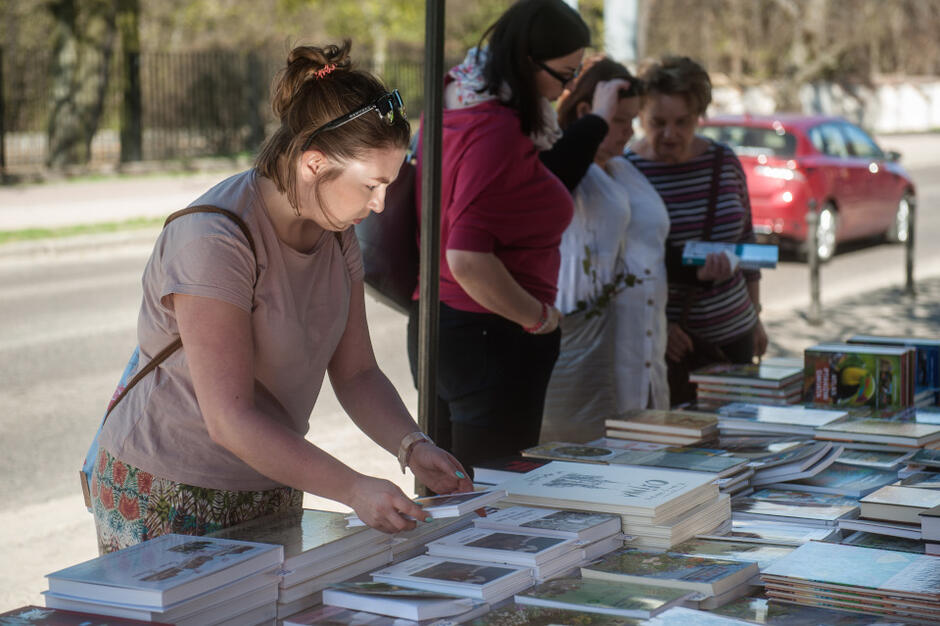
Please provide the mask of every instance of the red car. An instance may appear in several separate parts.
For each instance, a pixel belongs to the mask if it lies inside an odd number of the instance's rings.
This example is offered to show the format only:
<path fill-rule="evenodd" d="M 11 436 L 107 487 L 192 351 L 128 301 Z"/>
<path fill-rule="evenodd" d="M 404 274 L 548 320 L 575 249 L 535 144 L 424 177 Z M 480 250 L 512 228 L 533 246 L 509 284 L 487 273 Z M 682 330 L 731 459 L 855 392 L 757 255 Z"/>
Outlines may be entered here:
<path fill-rule="evenodd" d="M 786 114 L 762 116 L 744 114 L 716 116 L 704 121 L 698 130 L 702 135 L 728 144 L 737 152 L 745 171 L 751 200 L 754 229 L 760 240 L 796 242 L 804 253 L 808 233 L 806 213 L 812 205 L 819 214 L 817 236 L 819 258 L 826 261 L 834 255 L 836 243 L 882 235 L 894 242 L 905 241 L 915 195 L 914 183 L 898 162 L 900 154 L 883 151 L 862 129 L 840 117 Z"/>

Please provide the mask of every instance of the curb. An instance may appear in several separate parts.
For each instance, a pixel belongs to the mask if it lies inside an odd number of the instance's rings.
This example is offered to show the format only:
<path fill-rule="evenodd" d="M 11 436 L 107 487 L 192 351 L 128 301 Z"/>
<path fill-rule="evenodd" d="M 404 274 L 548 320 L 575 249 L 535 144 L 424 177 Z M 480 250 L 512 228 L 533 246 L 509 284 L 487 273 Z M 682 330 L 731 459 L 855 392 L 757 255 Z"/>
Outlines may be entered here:
<path fill-rule="evenodd" d="M 115 232 L 77 235 L 7 243 L 0 246 L 0 260 L 33 259 L 38 257 L 57 256 L 90 252 L 113 251 L 122 249 L 146 247 L 151 249 L 161 229 L 149 227 L 131 229 Z"/>

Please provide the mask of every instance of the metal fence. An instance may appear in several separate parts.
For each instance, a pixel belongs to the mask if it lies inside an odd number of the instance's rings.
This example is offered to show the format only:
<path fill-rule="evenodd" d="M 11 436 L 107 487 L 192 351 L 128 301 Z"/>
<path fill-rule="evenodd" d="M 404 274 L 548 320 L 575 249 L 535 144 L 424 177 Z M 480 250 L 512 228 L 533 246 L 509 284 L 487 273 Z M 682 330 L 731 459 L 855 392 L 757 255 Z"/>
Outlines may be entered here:
<path fill-rule="evenodd" d="M 102 116 L 91 144 L 91 165 L 115 164 L 121 160 L 121 139 L 122 79 L 125 62 L 139 62 L 141 143 L 140 156 L 143 160 L 168 160 L 254 152 L 275 123 L 269 105 L 269 93 L 274 75 L 284 62 L 284 52 L 211 51 L 170 53 L 160 52 L 143 53 L 137 58 L 116 54 L 112 60 Z M 52 58 L 48 52 L 22 51 L 4 53 L 0 48 L 0 163 L 9 172 L 40 169 L 47 163 L 49 147 L 48 132 L 52 98 Z M 400 90 L 406 102 L 409 116 L 416 121 L 422 109 L 423 91 L 422 65 L 416 62 L 399 61 L 389 63 L 379 72 L 389 85 Z"/>

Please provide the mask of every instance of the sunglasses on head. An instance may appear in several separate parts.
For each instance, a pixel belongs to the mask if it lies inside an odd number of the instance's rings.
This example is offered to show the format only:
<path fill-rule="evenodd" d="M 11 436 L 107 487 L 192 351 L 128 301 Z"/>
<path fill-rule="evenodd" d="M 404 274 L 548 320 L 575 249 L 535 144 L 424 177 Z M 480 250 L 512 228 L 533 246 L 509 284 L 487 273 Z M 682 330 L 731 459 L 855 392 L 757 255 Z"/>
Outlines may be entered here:
<path fill-rule="evenodd" d="M 580 67 L 567 76 L 562 74 L 540 61 L 535 61 L 536 65 L 552 77 L 560 82 L 563 87 L 576 78 L 580 71 Z"/>
<path fill-rule="evenodd" d="M 396 111 L 403 119 L 407 119 L 405 112 L 404 104 L 399 91 L 395 89 L 380 96 L 373 102 L 356 110 L 341 116 L 319 127 L 310 134 L 304 143 L 301 152 L 306 151 L 312 141 L 319 133 L 340 127 L 374 110 L 385 123 L 389 125 L 394 124 Z"/>

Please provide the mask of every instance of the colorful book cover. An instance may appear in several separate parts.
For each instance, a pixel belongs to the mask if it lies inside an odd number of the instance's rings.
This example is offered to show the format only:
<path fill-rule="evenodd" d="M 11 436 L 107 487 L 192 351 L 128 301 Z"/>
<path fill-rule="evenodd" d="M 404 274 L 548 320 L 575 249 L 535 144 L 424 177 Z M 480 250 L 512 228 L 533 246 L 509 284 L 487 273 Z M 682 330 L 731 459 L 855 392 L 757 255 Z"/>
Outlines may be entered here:
<path fill-rule="evenodd" d="M 777 545 L 701 539 L 692 539 L 670 548 L 670 552 L 705 558 L 752 563 L 757 563 L 759 568 L 763 570 L 772 562 L 792 552 L 793 546 L 777 546 Z"/>
<path fill-rule="evenodd" d="M 714 253 L 724 253 L 737 257 L 737 262 L 742 269 L 776 268 L 779 258 L 779 250 L 776 244 L 737 243 L 706 241 L 687 241 L 683 247 L 682 260 L 683 265 L 696 266 L 704 265 L 708 255 Z"/>
<path fill-rule="evenodd" d="M 856 506 L 858 501 L 856 498 L 839 494 L 818 493 L 786 489 L 760 489 L 749 496 L 751 499 L 785 503 L 824 505 L 824 506 L 843 505 Z"/>
<path fill-rule="evenodd" d="M 855 531 L 841 540 L 840 543 L 864 547 L 924 554 L 924 542 L 920 540 L 862 531 Z"/>
<path fill-rule="evenodd" d="M 597 563 L 582 567 L 582 577 L 674 586 L 687 589 L 701 591 L 707 594 L 718 594 L 758 574 L 757 564 L 692 556 L 670 552 L 656 552 L 626 548 L 612 553 Z"/>
<path fill-rule="evenodd" d="M 835 463 L 815 476 L 787 483 L 785 488 L 818 490 L 827 493 L 834 493 L 857 497 L 861 497 L 895 481 L 898 473 L 868 468 L 863 468 Z"/>
<path fill-rule="evenodd" d="M 886 470 L 895 470 L 902 466 L 912 456 L 913 452 L 894 452 L 870 450 L 865 450 L 845 449 L 839 458 L 839 462 L 843 464 L 860 466 Z"/>
<path fill-rule="evenodd" d="M 857 517 L 859 509 L 858 505 L 823 505 L 811 503 L 800 503 L 758 500 L 747 497 L 733 499 L 732 512 L 735 517 L 742 517 L 777 519 L 798 523 L 836 525 L 839 519 Z"/>
<path fill-rule="evenodd" d="M 874 408 L 896 408 L 910 406 L 913 394 L 904 392 L 905 377 L 901 354 L 869 354 L 814 347 L 805 350 L 804 390 L 808 400 L 818 405 L 841 406 L 866 406 Z"/>
<path fill-rule="evenodd" d="M 909 338 L 863 335 L 856 335 L 848 338 L 847 343 L 858 344 L 875 344 L 913 347 L 916 351 L 916 364 L 915 393 L 940 388 L 940 341 L 921 338 Z"/>
<path fill-rule="evenodd" d="M 620 454 L 622 450 L 606 447 L 564 442 L 548 442 L 522 450 L 522 455 L 528 457 L 578 461 L 596 463 L 605 463 Z"/>
<path fill-rule="evenodd" d="M 777 561 L 764 571 L 762 576 L 861 588 L 895 593 L 933 595 L 940 594 L 940 558 L 903 552 L 821 542 L 809 542 L 799 547 L 789 555 Z"/>
<path fill-rule="evenodd" d="M 518 604 L 599 612 L 626 617 L 646 618 L 651 617 L 691 595 L 689 591 L 655 586 L 612 582 L 580 578 L 561 578 L 548 581 L 515 595 L 515 599 Z"/>

